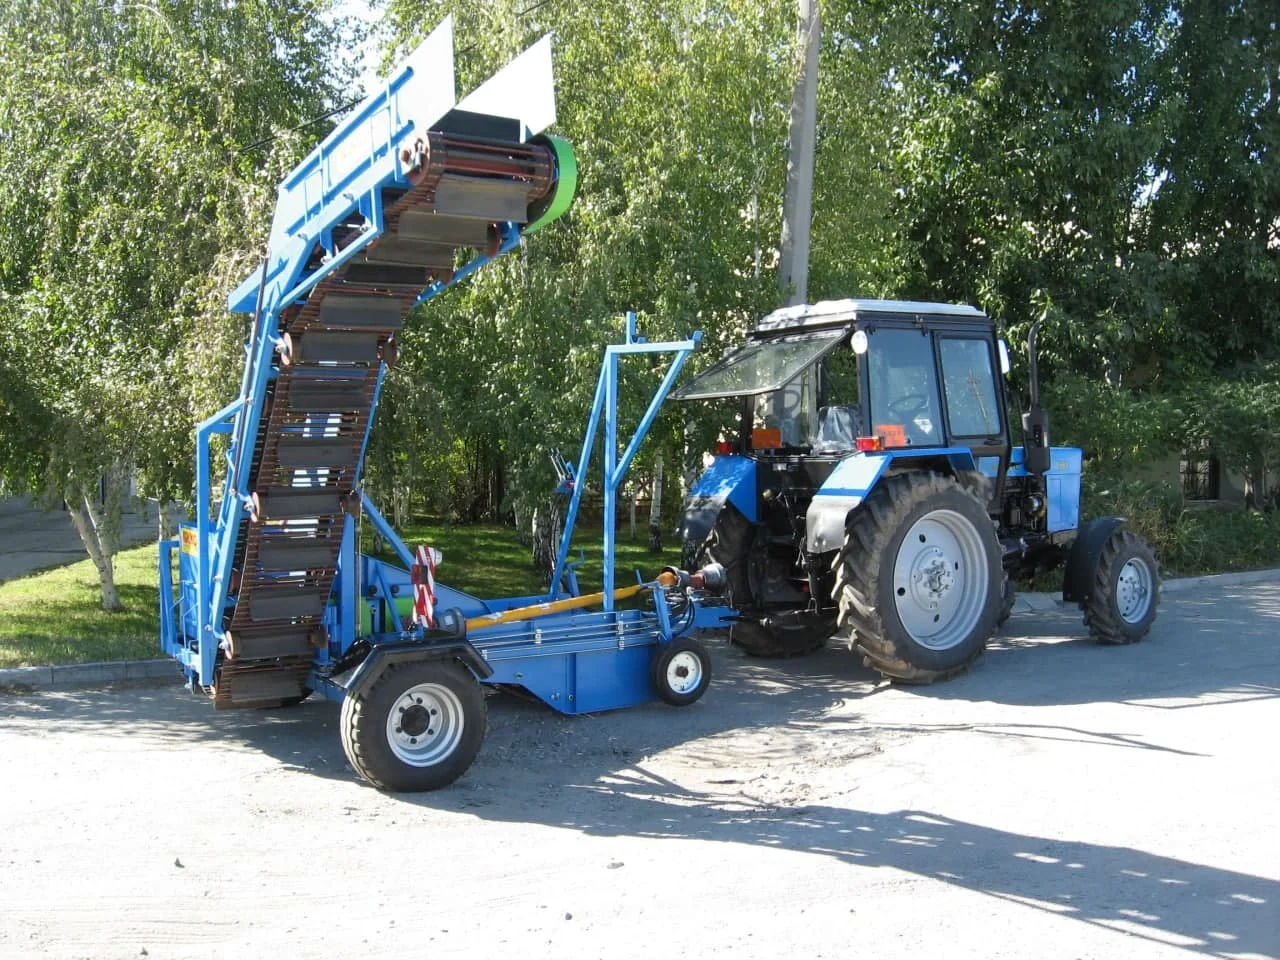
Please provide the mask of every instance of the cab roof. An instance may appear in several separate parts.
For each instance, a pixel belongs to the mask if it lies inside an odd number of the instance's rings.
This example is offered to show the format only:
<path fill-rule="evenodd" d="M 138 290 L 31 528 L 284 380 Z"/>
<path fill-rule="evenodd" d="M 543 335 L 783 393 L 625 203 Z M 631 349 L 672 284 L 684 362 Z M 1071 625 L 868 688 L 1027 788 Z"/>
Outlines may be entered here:
<path fill-rule="evenodd" d="M 862 315 L 874 315 L 897 314 L 905 319 L 918 316 L 947 317 L 972 320 L 986 320 L 986 314 L 972 306 L 929 302 L 845 298 L 779 308 L 761 319 L 755 326 L 753 333 L 826 326 L 857 320 Z"/>

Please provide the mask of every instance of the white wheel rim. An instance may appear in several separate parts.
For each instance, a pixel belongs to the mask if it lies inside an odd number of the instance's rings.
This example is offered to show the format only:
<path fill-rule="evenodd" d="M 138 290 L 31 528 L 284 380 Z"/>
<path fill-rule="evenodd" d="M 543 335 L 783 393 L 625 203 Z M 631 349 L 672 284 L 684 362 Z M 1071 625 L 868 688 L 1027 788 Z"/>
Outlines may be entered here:
<path fill-rule="evenodd" d="M 988 559 L 980 533 L 966 517 L 956 511 L 940 509 L 930 512 L 913 524 L 902 541 L 895 561 L 893 583 L 896 610 L 903 627 L 914 641 L 931 650 L 947 650 L 964 642 L 979 622 L 986 604 L 989 575 Z"/>
<path fill-rule="evenodd" d="M 386 734 L 388 744 L 397 758 L 410 766 L 425 767 L 440 763 L 453 753 L 461 739 L 465 725 L 462 703 L 454 692 L 446 686 L 436 683 L 421 683 L 405 691 L 392 705 L 387 715 Z"/>
<path fill-rule="evenodd" d="M 1152 579 L 1151 572 L 1147 564 L 1139 558 L 1133 557 L 1123 564 L 1117 578 L 1115 594 L 1118 614 L 1125 622 L 1131 624 L 1139 623 L 1146 615 L 1151 606 L 1152 588 Z"/>
<path fill-rule="evenodd" d="M 702 661 L 693 651 L 683 650 L 673 655 L 666 666 L 665 677 L 668 688 L 677 695 L 686 695 L 697 689 L 702 681 L 703 673 Z"/>

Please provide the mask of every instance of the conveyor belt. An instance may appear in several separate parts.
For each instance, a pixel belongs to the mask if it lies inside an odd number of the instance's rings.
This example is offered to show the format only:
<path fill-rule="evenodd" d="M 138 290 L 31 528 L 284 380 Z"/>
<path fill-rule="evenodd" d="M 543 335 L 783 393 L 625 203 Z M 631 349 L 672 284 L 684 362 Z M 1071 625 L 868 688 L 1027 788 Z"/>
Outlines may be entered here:
<path fill-rule="evenodd" d="M 232 586 L 236 601 L 226 623 L 214 690 L 217 707 L 274 706 L 304 695 L 314 651 L 328 642 L 322 622 L 333 583 L 346 513 L 357 508 L 355 489 L 381 365 L 395 351 L 394 338 L 423 290 L 433 281 L 450 279 L 459 249 L 497 250 L 498 222 L 528 223 L 530 206 L 550 194 L 555 181 L 554 148 L 541 144 L 518 144 L 458 137 L 432 130 L 417 146 L 418 164 L 407 191 L 384 195 L 385 226 L 381 235 L 349 262 L 316 285 L 304 303 L 292 305 L 280 314 L 277 374 L 265 397 L 250 475 L 254 512 L 237 539 Z M 360 227 L 353 222 L 338 249 L 360 237 Z"/>

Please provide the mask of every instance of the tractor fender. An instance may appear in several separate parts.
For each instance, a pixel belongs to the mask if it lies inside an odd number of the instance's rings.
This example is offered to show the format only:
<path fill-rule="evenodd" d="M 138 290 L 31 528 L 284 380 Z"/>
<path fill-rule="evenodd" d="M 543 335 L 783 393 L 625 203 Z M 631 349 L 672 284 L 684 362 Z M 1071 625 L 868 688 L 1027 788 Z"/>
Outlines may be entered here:
<path fill-rule="evenodd" d="M 1063 601 L 1085 602 L 1091 597 L 1095 572 L 1102 549 L 1113 533 L 1127 521 L 1124 517 L 1107 516 L 1094 519 L 1080 529 L 1070 551 L 1064 571 L 1063 590 Z"/>
<path fill-rule="evenodd" d="M 862 502 L 878 481 L 893 458 L 888 454 L 859 454 L 847 458 L 839 463 L 812 498 L 806 516 L 806 550 L 811 553 L 824 553 L 840 549 L 843 545 L 848 514 Z"/>
<path fill-rule="evenodd" d="M 855 454 L 840 462 L 812 498 L 806 517 L 806 549 L 811 553 L 824 553 L 840 549 L 843 545 L 848 514 L 865 500 L 889 467 L 937 471 L 953 475 L 974 469 L 972 454 L 968 448 L 946 447 Z"/>
<path fill-rule="evenodd" d="M 366 658 L 359 664 L 345 686 L 346 696 L 351 697 L 361 694 L 380 676 L 387 666 L 396 663 L 424 660 L 457 660 L 467 667 L 481 680 L 493 675 L 493 669 L 470 642 L 464 639 L 454 639 L 441 641 L 426 641 L 388 643 L 376 645 Z"/>
<path fill-rule="evenodd" d="M 756 462 L 746 457 L 733 455 L 717 456 L 711 465 L 698 479 L 685 502 L 683 516 L 677 530 L 677 536 L 683 541 L 699 544 L 704 541 L 726 503 L 731 503 L 752 523 L 758 518 L 756 495 Z"/>

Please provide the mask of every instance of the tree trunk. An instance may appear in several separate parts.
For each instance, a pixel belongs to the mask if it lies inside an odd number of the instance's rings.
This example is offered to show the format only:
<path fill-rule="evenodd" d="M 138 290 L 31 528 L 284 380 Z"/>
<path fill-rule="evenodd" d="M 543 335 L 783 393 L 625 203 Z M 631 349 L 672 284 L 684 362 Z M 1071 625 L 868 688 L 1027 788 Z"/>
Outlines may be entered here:
<path fill-rule="evenodd" d="M 162 500 L 157 500 L 158 515 L 157 520 L 157 537 L 159 542 L 169 539 L 175 534 L 177 525 L 171 511 L 173 505 Z"/>
<path fill-rule="evenodd" d="M 78 485 L 66 498 L 71 519 L 99 575 L 103 609 L 109 611 L 119 611 L 122 605 L 114 581 L 113 558 L 116 551 L 116 544 L 107 521 L 94 502 L 91 494 Z"/>
<path fill-rule="evenodd" d="M 630 505 L 630 541 L 636 540 L 637 515 L 637 506 L 641 490 L 640 486 L 637 484 L 632 486 L 631 490 Z"/>
<path fill-rule="evenodd" d="M 658 453 L 655 458 L 649 526 L 649 547 L 651 552 L 657 553 L 662 551 L 661 524 L 661 505 L 663 489 L 663 454 Z"/>
<path fill-rule="evenodd" d="M 1250 459 L 1245 475 L 1245 504 L 1248 509 L 1257 510 L 1262 510 L 1266 502 L 1265 471 L 1258 459 Z"/>

